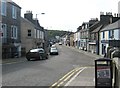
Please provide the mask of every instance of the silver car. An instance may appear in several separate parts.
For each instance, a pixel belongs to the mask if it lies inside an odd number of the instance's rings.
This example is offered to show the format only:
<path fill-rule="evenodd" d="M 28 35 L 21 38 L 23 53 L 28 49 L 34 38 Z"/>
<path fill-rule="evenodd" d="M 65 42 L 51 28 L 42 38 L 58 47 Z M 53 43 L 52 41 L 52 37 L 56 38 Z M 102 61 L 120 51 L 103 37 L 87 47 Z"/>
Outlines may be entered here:
<path fill-rule="evenodd" d="M 58 55 L 58 49 L 55 47 L 51 47 L 50 50 L 50 55 Z"/>

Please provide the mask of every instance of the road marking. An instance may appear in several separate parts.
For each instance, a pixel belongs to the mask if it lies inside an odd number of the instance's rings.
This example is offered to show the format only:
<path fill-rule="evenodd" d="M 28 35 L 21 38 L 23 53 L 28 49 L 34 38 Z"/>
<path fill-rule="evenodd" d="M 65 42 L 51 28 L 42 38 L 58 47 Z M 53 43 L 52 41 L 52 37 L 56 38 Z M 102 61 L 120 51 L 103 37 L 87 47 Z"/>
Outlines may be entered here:
<path fill-rule="evenodd" d="M 51 88 L 57 85 L 57 84 L 68 76 L 77 69 L 79 68 L 76 68 L 74 69 L 69 72 L 56 82 L 49 88 Z"/>
<path fill-rule="evenodd" d="M 70 79 L 70 81 L 69 81 L 64 85 L 67 86 L 78 76 L 81 72 L 87 68 L 88 67 L 85 67 L 81 69 L 75 76 Z"/>
<path fill-rule="evenodd" d="M 56 82 L 51 86 L 48 88 L 57 88 L 67 81 L 67 80 L 71 79 L 69 78 L 73 76 L 73 75 L 78 73 L 80 69 L 83 69 L 83 67 L 79 67 L 78 69 L 78 67 L 74 69 L 69 72 L 64 76 Z"/>
<path fill-rule="evenodd" d="M 62 80 L 68 76 L 70 74 L 76 69 L 78 68 L 76 68 L 72 70 L 62 77 L 60 80 Z"/>
<path fill-rule="evenodd" d="M 79 69 L 75 69 L 77 70 L 71 74 L 65 79 L 63 81 L 65 82 L 66 81 L 77 72 L 82 68 L 77 68 Z"/>

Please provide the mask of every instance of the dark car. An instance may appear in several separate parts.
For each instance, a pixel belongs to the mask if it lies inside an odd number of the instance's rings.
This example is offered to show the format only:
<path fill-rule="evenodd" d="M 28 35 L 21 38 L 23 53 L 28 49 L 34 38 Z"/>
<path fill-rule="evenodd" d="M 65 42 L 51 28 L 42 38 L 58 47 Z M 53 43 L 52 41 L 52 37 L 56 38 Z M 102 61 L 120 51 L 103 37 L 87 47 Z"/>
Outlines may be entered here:
<path fill-rule="evenodd" d="M 51 47 L 50 50 L 50 55 L 58 55 L 58 51 L 56 47 Z"/>
<path fill-rule="evenodd" d="M 36 49 L 31 49 L 26 55 L 27 60 L 29 61 L 35 59 L 33 60 L 37 60 L 48 59 L 48 55 L 43 48 L 38 48 Z"/>

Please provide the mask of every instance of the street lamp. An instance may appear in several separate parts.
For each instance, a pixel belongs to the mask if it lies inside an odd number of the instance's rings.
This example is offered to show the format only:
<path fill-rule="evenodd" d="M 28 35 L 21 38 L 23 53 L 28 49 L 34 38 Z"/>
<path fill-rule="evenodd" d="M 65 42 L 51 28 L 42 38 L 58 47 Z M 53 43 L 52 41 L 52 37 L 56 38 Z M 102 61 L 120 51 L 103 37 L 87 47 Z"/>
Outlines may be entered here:
<path fill-rule="evenodd" d="M 45 15 L 45 13 L 40 13 L 41 15 Z M 36 18 L 37 20 L 37 16 L 40 14 L 36 14 Z"/>

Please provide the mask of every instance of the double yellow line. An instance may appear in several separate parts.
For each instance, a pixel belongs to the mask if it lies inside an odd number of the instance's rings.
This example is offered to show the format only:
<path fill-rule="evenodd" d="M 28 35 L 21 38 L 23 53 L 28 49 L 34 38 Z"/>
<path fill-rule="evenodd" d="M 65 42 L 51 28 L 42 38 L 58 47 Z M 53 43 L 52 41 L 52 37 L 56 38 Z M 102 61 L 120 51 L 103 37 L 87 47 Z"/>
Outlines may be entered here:
<path fill-rule="evenodd" d="M 64 86 L 62 85 L 66 82 L 72 77 L 76 74 L 78 73 L 76 72 L 79 72 L 82 68 L 83 67 L 78 67 L 74 69 L 69 72 L 56 82 L 48 88 L 57 88 L 61 86 Z"/>

